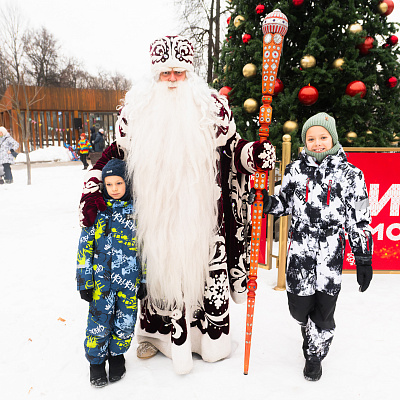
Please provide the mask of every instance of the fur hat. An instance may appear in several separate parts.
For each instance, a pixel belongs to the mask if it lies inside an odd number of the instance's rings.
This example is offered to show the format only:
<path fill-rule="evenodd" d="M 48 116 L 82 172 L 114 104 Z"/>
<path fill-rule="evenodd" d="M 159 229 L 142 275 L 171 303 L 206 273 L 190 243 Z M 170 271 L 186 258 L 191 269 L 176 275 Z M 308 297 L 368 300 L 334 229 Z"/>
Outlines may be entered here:
<path fill-rule="evenodd" d="M 150 46 L 151 69 L 153 74 L 156 74 L 173 68 L 185 70 L 192 72 L 194 71 L 193 61 L 194 51 L 192 44 L 189 40 L 181 36 L 165 36 L 154 41 Z"/>
<path fill-rule="evenodd" d="M 301 135 L 303 143 L 305 144 L 306 134 L 308 129 L 314 126 L 321 126 L 325 128 L 330 134 L 332 138 L 333 146 L 337 145 L 338 139 L 338 135 L 336 130 L 336 126 L 335 119 L 324 112 L 321 112 L 313 116 L 308 119 L 303 126 Z"/>

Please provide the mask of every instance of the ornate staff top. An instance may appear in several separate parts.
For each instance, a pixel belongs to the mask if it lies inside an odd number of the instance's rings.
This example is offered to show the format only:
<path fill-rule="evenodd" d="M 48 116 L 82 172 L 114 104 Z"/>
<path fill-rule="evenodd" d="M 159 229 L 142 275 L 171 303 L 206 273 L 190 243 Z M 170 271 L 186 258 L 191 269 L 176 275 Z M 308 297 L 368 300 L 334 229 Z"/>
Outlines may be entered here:
<path fill-rule="evenodd" d="M 264 35 L 268 33 L 279 33 L 284 36 L 288 30 L 288 20 L 285 14 L 283 14 L 278 8 L 269 14 L 268 13 L 263 22 L 262 30 Z"/>

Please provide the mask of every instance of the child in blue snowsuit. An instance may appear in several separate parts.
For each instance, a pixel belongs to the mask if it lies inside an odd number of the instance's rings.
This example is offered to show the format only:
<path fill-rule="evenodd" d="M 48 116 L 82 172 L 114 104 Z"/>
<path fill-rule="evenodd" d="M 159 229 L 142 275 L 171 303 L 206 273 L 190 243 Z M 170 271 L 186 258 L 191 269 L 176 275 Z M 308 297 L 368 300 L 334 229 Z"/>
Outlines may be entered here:
<path fill-rule="evenodd" d="M 90 363 L 90 383 L 96 387 L 104 387 L 108 382 L 105 367 L 105 362 L 108 358 L 109 370 L 109 382 L 116 382 L 126 374 L 124 353 L 129 349 L 134 331 L 137 315 L 137 291 L 140 283 L 141 267 L 137 254 L 136 235 L 136 222 L 132 219 L 133 211 L 133 204 L 129 184 L 125 178 L 125 163 L 118 159 L 112 159 L 103 167 L 102 176 L 104 184 L 103 194 L 107 210 L 99 212 L 93 226 L 88 228 L 83 228 L 79 242 L 77 265 L 77 288 L 80 292 L 81 298 L 90 303 L 86 334 L 84 344 L 86 357 Z"/>

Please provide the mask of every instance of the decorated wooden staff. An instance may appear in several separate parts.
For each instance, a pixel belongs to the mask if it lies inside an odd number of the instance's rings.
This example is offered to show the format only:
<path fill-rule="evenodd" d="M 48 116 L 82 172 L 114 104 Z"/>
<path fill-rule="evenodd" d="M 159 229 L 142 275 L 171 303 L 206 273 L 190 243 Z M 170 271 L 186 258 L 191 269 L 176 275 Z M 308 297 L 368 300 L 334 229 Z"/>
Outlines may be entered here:
<path fill-rule="evenodd" d="M 264 18 L 262 29 L 264 37 L 263 44 L 262 102 L 259 117 L 260 126 L 259 130 L 260 142 L 266 141 L 269 135 L 269 126 L 271 122 L 272 112 L 271 103 L 282 49 L 284 36 L 287 32 L 288 28 L 288 19 L 278 8 Z M 266 188 L 267 174 L 265 171 L 259 170 L 255 173 L 254 187 L 256 191 L 255 201 L 253 205 L 251 246 L 250 269 L 248 284 L 245 346 L 244 375 L 248 374 L 250 352 L 254 310 L 257 273 L 262 219 L 263 207 L 263 197 L 262 190 Z"/>

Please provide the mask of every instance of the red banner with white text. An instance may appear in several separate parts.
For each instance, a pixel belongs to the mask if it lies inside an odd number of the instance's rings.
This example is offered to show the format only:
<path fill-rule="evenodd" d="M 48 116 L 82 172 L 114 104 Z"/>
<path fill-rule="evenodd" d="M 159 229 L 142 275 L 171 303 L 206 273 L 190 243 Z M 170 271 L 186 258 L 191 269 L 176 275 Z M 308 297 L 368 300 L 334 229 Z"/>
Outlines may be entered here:
<path fill-rule="evenodd" d="M 374 270 L 393 270 L 400 271 L 400 175 L 398 171 L 400 164 L 400 153 L 367 153 L 350 152 L 346 153 L 349 162 L 359 168 L 364 174 L 368 192 L 372 219 L 371 227 L 373 232 L 374 250 L 372 265 Z M 345 256 L 344 269 L 355 269 L 354 257 L 351 251 L 350 247 L 347 242 Z"/>

